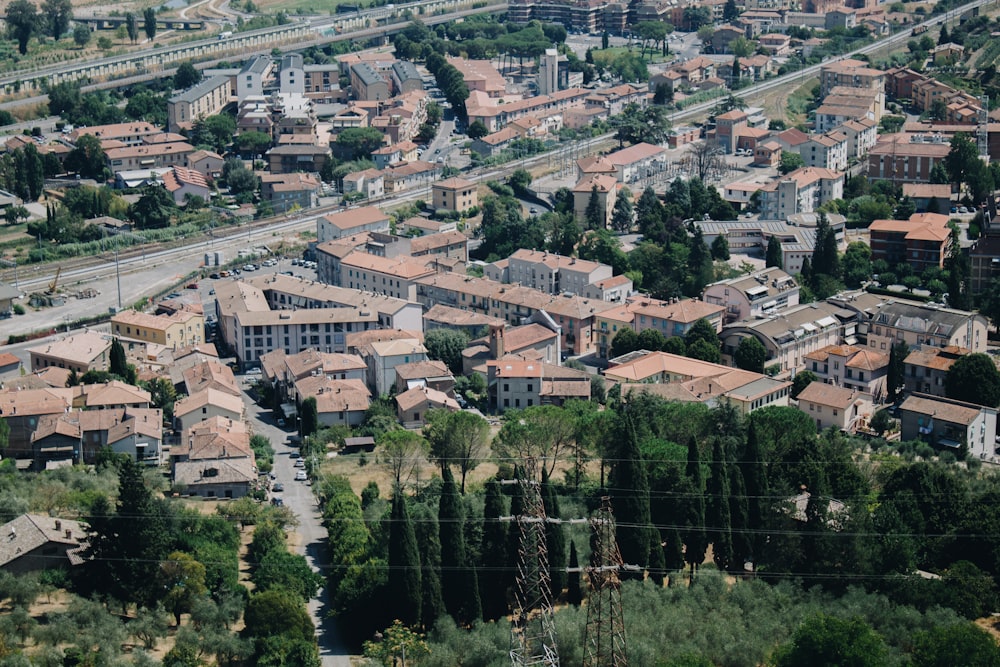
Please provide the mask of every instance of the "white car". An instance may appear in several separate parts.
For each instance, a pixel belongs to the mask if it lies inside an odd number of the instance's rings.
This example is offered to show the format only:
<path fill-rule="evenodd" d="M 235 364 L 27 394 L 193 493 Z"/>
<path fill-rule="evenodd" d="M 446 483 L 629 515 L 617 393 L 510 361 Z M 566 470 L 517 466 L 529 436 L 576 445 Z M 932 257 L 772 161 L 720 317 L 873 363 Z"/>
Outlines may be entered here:
<path fill-rule="evenodd" d="M 296 472 L 295 481 L 307 481 L 308 477 L 304 470 L 300 470 Z"/>
<path fill-rule="evenodd" d="M 303 459 L 300 458 L 295 461 L 294 466 L 296 468 L 304 468 L 305 464 Z"/>

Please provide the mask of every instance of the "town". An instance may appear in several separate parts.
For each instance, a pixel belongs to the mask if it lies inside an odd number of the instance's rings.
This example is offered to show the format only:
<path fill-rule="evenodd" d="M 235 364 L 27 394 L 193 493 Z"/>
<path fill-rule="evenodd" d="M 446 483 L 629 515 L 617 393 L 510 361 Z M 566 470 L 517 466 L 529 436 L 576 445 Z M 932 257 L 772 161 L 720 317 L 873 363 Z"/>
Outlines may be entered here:
<path fill-rule="evenodd" d="M 1000 380 L 1000 231 L 993 227 L 1000 188 L 1000 20 L 994 3 L 875 3 L 864 0 L 677 0 L 624 4 L 593 0 L 438 1 L 406 5 L 338 6 L 326 16 L 248 1 L 90 13 L 61 0 L 13 0 L 5 11 L 7 48 L 26 64 L 17 87 L 0 78 L 0 203 L 6 223 L 0 245 L 0 524 L 0 663 L 15 665 L 549 665 L 1000 665 L 997 549 Z M 69 54 L 44 82 L 31 73 L 55 49 Z M 87 62 L 98 51 L 119 69 Z"/>

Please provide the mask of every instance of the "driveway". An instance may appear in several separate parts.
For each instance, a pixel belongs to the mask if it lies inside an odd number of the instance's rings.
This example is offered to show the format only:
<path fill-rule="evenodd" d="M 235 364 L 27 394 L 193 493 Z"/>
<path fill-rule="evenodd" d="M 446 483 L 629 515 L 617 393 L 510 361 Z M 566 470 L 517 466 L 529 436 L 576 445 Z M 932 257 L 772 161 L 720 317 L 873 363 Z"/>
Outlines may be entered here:
<path fill-rule="evenodd" d="M 248 422 L 252 427 L 253 433 L 269 437 L 275 450 L 274 474 L 277 482 L 284 484 L 284 491 L 280 494 L 285 504 L 298 518 L 299 524 L 295 529 L 301 539 L 296 552 L 305 556 L 312 569 L 325 575 L 328 570 L 327 553 L 327 533 L 310 485 L 306 482 L 294 481 L 295 472 L 294 461 L 289 455 L 298 449 L 289 446 L 286 441 L 291 432 L 278 428 L 273 421 L 271 410 L 259 407 L 244 393 Z M 317 629 L 317 638 L 323 667 L 350 667 L 348 651 L 341 640 L 334 619 L 329 615 L 330 609 L 328 591 L 324 585 L 316 598 L 308 602 L 308 610 Z M 246 376 L 238 376 L 241 381 Z"/>

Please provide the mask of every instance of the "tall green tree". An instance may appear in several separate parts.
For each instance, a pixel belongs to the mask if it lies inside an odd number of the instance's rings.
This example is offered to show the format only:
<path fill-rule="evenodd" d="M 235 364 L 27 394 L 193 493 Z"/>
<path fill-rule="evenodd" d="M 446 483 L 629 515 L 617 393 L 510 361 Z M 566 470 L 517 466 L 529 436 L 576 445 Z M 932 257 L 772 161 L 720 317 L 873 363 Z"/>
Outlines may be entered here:
<path fill-rule="evenodd" d="M 71 0 L 44 0 L 41 5 L 41 15 L 45 17 L 47 32 L 57 41 L 68 32 L 73 9 Z"/>
<path fill-rule="evenodd" d="M 312 436 L 316 431 L 318 427 L 318 421 L 317 402 L 315 397 L 311 396 L 303 400 L 300 407 L 300 434 L 302 438 Z"/>
<path fill-rule="evenodd" d="M 139 32 L 138 27 L 138 22 L 135 14 L 131 12 L 127 12 L 125 17 L 126 19 L 126 31 L 130 41 L 134 44 L 137 41 Z"/>
<path fill-rule="evenodd" d="M 149 7 L 143 11 L 143 26 L 147 39 L 152 40 L 155 38 L 157 31 L 157 20 L 155 8 Z"/>
<path fill-rule="evenodd" d="M 609 357 L 614 358 L 639 349 L 638 335 L 630 328 L 623 328 L 615 334 L 610 346 Z"/>
<path fill-rule="evenodd" d="M 581 580 L 581 572 L 577 571 L 580 567 L 575 541 L 570 540 L 569 567 L 571 571 L 569 574 L 568 584 L 567 601 L 578 608 L 582 602 L 583 596 L 583 590 Z"/>
<path fill-rule="evenodd" d="M 39 27 L 39 17 L 36 5 L 30 0 L 13 0 L 7 6 L 5 13 L 9 35 L 18 42 L 18 50 L 21 55 L 27 54 L 29 41 Z"/>
<path fill-rule="evenodd" d="M 558 598 L 567 584 L 566 560 L 567 558 L 565 529 L 561 523 L 546 523 L 545 529 L 550 575 L 550 581 L 553 597 Z M 540 488 L 546 517 L 553 519 L 561 519 L 561 513 L 555 490 L 549 479 L 547 472 L 543 468 Z"/>
<path fill-rule="evenodd" d="M 462 360 L 462 351 L 468 346 L 469 338 L 462 330 L 438 328 L 427 332 L 425 336 L 425 345 L 430 359 L 443 361 L 454 374 L 463 375 Z"/>
<path fill-rule="evenodd" d="M 765 267 L 776 267 L 783 270 L 783 256 L 780 242 L 776 236 L 771 236 L 768 242 L 766 252 Z"/>
<path fill-rule="evenodd" d="M 736 462 L 730 462 L 728 472 L 730 483 L 729 505 L 730 513 L 730 528 L 732 540 L 733 565 L 734 569 L 741 570 L 753 552 L 753 542 L 749 524 L 749 512 L 747 494 L 743 478 L 742 470 Z"/>
<path fill-rule="evenodd" d="M 648 563 L 650 542 L 655 539 L 651 522 L 649 485 L 645 462 L 637 440 L 636 428 L 631 415 L 626 414 L 620 422 L 618 436 L 614 439 L 617 445 L 609 479 L 609 487 L 614 490 L 612 499 L 616 520 L 617 541 L 624 563 L 645 568 Z M 642 573 L 625 572 L 623 578 L 642 578 Z"/>
<path fill-rule="evenodd" d="M 947 254 L 944 264 L 948 274 L 948 305 L 953 308 L 968 311 L 971 307 L 971 298 L 969 293 L 971 276 L 971 265 L 967 254 L 961 249 L 958 227 L 952 224 L 950 234 Z"/>
<path fill-rule="evenodd" d="M 988 355 L 981 353 L 975 353 L 962 356 L 951 366 L 945 378 L 945 384 L 946 394 L 949 398 L 994 408 L 1000 406 L 1000 374 L 992 358 Z"/>
<path fill-rule="evenodd" d="M 895 402 L 901 397 L 904 387 L 905 382 L 904 377 L 905 366 L 904 362 L 909 353 L 908 345 L 903 341 L 899 341 L 891 346 L 887 378 L 886 390 L 890 401 Z"/>
<path fill-rule="evenodd" d="M 634 213 L 631 193 L 627 188 L 623 188 L 619 193 L 614 206 L 612 217 L 612 226 L 614 230 L 622 233 L 626 233 L 630 231 L 633 225 Z"/>
<path fill-rule="evenodd" d="M 883 667 L 889 664 L 887 648 L 881 636 L 860 618 L 844 619 L 817 613 L 803 622 L 795 632 L 790 643 L 779 648 L 774 659 L 775 667 Z"/>
<path fill-rule="evenodd" d="M 506 592 L 512 566 L 507 557 L 508 524 L 499 519 L 503 516 L 507 516 L 505 499 L 498 481 L 495 478 L 486 483 L 483 515 L 484 519 L 480 555 L 480 566 L 478 571 L 484 621 L 495 621 L 507 615 Z"/>
<path fill-rule="evenodd" d="M 712 461 L 706 491 L 706 524 L 711 531 L 710 536 L 713 547 L 713 559 L 720 571 L 729 571 L 735 563 L 730 500 L 730 486 L 729 471 L 730 463 L 727 456 L 725 444 L 722 437 L 715 437 L 713 444 Z"/>
<path fill-rule="evenodd" d="M 698 296 L 714 278 L 714 270 L 711 253 L 704 241 L 700 226 L 695 225 L 693 235 L 689 242 L 688 265 L 688 281 L 685 287 L 685 294 L 692 297 Z"/>
<path fill-rule="evenodd" d="M 109 352 L 109 372 L 122 378 L 126 378 L 128 374 L 128 364 L 124 348 L 118 338 L 114 338 Z"/>
<path fill-rule="evenodd" d="M 177 90 L 185 90 L 195 85 L 201 81 L 203 77 L 202 71 L 195 68 L 191 61 L 185 61 L 178 66 L 173 79 L 173 87 Z"/>
<path fill-rule="evenodd" d="M 478 578 L 474 563 L 468 559 L 464 533 L 465 520 L 462 500 L 449 467 L 442 465 L 442 483 L 438 517 L 442 556 L 441 571 L 442 593 L 446 609 L 459 624 L 470 624 L 482 618 L 482 609 L 479 595 Z"/>
<path fill-rule="evenodd" d="M 977 148 L 971 137 L 966 133 L 958 132 L 953 137 L 950 143 L 950 149 L 943 162 L 952 183 L 959 186 L 964 183 L 980 161 Z"/>
<path fill-rule="evenodd" d="M 684 531 L 683 535 L 685 547 L 685 562 L 690 566 L 692 578 L 705 557 L 707 542 L 705 533 L 706 519 L 706 510 L 704 480 L 697 441 L 695 437 L 691 436 L 688 443 L 687 465 L 685 471 L 686 480 L 689 488 L 689 494 L 685 504 Z"/>
<path fill-rule="evenodd" d="M 718 261 L 728 261 L 731 257 L 727 237 L 721 233 L 713 241 L 710 248 L 712 259 Z"/>
<path fill-rule="evenodd" d="M 444 465 L 457 467 L 460 473 L 460 489 L 464 496 L 467 475 L 484 460 L 488 452 L 491 433 L 489 423 L 482 417 L 472 412 L 463 411 L 451 412 L 434 410 L 428 413 L 424 434 L 431 444 L 431 455 Z"/>
<path fill-rule="evenodd" d="M 762 454 L 761 445 L 758 440 L 756 422 L 750 418 L 747 433 L 746 445 L 740 465 L 746 493 L 748 518 L 747 529 L 752 538 L 752 549 L 746 556 L 756 564 L 763 551 L 763 547 L 766 541 L 763 531 L 768 513 L 768 502 L 769 486 L 766 467 Z"/>
<path fill-rule="evenodd" d="M 83 178 L 101 178 L 106 170 L 106 157 L 99 139 L 91 135 L 84 135 L 78 139 L 73 150 L 66 156 L 66 170 L 77 173 Z"/>
<path fill-rule="evenodd" d="M 584 221 L 588 230 L 596 230 L 605 228 L 604 213 L 601 204 L 600 197 L 597 185 L 593 185 L 591 191 L 587 206 L 585 210 Z"/>
<path fill-rule="evenodd" d="M 765 347 L 756 337 L 751 335 L 741 339 L 739 344 L 733 356 L 733 360 L 738 368 L 759 373 L 763 373 L 765 364 L 767 359 L 767 352 Z"/>
<path fill-rule="evenodd" d="M 406 507 L 407 502 L 398 483 L 394 488 L 389 526 L 388 573 L 390 589 L 394 598 L 397 617 L 410 627 L 419 625 L 422 606 L 421 569 L 420 557 L 413 525 Z"/>
<path fill-rule="evenodd" d="M 426 503 L 415 503 L 411 520 L 414 525 L 421 565 L 421 625 L 425 628 L 432 628 L 437 621 L 446 614 L 441 585 L 441 548 L 436 508 Z"/>

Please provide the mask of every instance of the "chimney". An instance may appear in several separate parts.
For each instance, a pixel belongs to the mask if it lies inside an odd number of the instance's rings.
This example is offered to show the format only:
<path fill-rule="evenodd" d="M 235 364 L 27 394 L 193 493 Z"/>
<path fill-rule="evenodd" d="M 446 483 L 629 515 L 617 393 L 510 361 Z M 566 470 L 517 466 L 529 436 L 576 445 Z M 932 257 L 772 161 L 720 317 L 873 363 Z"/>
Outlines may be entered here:
<path fill-rule="evenodd" d="M 65 536 L 68 540 L 72 538 L 72 533 L 71 529 L 67 528 L 66 530 L 65 528 Z"/>
<path fill-rule="evenodd" d="M 55 529 L 56 531 L 60 531 L 61 529 L 61 521 L 58 519 L 56 519 L 55 522 Z"/>

